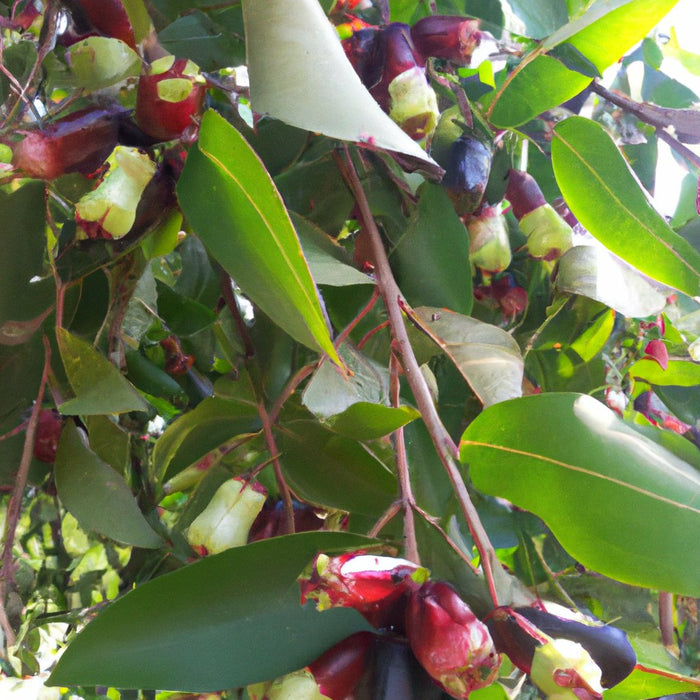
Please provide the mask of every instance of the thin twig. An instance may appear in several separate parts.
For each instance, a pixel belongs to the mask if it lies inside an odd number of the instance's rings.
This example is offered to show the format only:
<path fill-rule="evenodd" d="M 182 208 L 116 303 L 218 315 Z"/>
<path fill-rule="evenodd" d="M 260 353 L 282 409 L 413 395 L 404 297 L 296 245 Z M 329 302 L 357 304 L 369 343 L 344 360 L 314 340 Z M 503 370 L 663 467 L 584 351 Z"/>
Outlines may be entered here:
<path fill-rule="evenodd" d="M 334 344 L 337 350 L 340 346 L 350 334 L 361 320 L 371 311 L 379 297 L 379 290 L 375 287 L 370 299 L 365 306 L 336 338 Z"/>
<path fill-rule="evenodd" d="M 284 404 L 304 380 L 313 373 L 317 366 L 315 363 L 303 366 L 287 383 L 273 405 L 269 412 L 269 416 L 271 423 L 275 423 Z"/>
<path fill-rule="evenodd" d="M 661 641 L 665 647 L 670 648 L 674 646 L 673 602 L 673 597 L 671 593 L 665 592 L 659 592 L 658 597 L 658 605 L 659 625 L 661 636 Z"/>
<path fill-rule="evenodd" d="M 655 127 L 657 136 L 696 167 L 700 169 L 700 157 L 664 129 L 671 126 L 678 132 L 682 131 L 690 136 L 700 137 L 700 117 L 695 110 L 668 109 L 645 103 L 639 103 L 618 91 L 613 91 L 606 88 L 595 80 L 591 85 L 592 91 L 604 99 L 632 114 L 645 123 Z"/>
<path fill-rule="evenodd" d="M 361 216 L 361 223 L 367 230 L 374 255 L 376 280 L 386 308 L 393 336 L 393 346 L 402 364 L 407 381 L 413 393 L 418 409 L 435 446 L 438 455 L 447 473 L 480 556 L 486 582 L 494 606 L 498 605 L 493 569 L 498 563 L 495 552 L 471 499 L 460 471 L 455 461 L 456 454 L 453 441 L 439 417 L 428 386 L 421 372 L 409 340 L 399 302 L 402 296 L 393 276 L 378 228 L 372 214 L 369 203 L 347 149 L 345 161 L 334 153 L 335 161 L 355 199 Z"/>
<path fill-rule="evenodd" d="M 5 636 L 7 645 L 11 646 L 15 640 L 14 632 L 9 624 L 4 607 L 9 583 L 14 580 L 13 551 L 15 537 L 20 515 L 22 501 L 28 478 L 37 428 L 50 366 L 51 356 L 51 349 L 48 339 L 44 335 L 44 366 L 34 405 L 28 423 L 20 462 L 7 508 L 2 556 L 2 566 L 0 570 L 0 607 L 2 611 L 0 618 Z"/>
<path fill-rule="evenodd" d="M 402 505 L 400 500 L 394 501 L 380 517 L 368 533 L 367 537 L 376 538 L 384 527 L 401 511 Z"/>
<path fill-rule="evenodd" d="M 414 516 L 415 499 L 412 491 L 407 453 L 405 443 L 403 426 L 393 432 L 394 447 L 396 456 L 396 466 L 401 502 L 404 515 L 403 522 L 404 555 L 408 560 L 420 565 L 420 557 L 418 548 Z M 398 359 L 393 352 L 390 359 L 390 387 L 392 406 L 399 407 L 400 403 L 400 381 L 399 377 L 400 367 Z"/>

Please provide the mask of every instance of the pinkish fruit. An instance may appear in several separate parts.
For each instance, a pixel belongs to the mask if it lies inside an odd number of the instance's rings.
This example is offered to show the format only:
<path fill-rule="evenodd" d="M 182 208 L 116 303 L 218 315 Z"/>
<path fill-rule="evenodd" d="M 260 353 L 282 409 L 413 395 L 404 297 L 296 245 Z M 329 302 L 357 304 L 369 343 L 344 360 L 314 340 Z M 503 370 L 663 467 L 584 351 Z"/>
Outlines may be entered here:
<path fill-rule="evenodd" d="M 427 570 L 406 560 L 360 553 L 349 553 L 333 558 L 321 554 L 316 558 L 311 576 L 300 581 L 303 603 L 308 599 L 316 599 L 321 610 L 333 607 L 351 607 L 357 610 L 376 628 L 389 627 L 403 627 L 403 618 L 406 596 L 410 590 L 417 588 L 428 576 Z"/>
<path fill-rule="evenodd" d="M 54 410 L 42 409 L 39 414 L 34 441 L 33 452 L 35 458 L 40 461 L 46 463 L 54 463 L 57 452 L 58 443 L 62 427 L 62 422 L 61 418 Z"/>
<path fill-rule="evenodd" d="M 482 207 L 477 213 L 469 217 L 466 223 L 469 234 L 469 240 L 470 262 L 487 275 L 501 272 L 507 268 L 511 261 L 511 254 L 510 243 L 504 217 L 500 211 L 499 207 Z"/>
<path fill-rule="evenodd" d="M 472 690 L 490 685 L 495 680 L 500 664 L 500 658 L 494 647 L 488 628 L 474 614 L 451 585 L 442 581 L 429 581 L 411 595 L 406 614 L 407 634 L 413 653 L 432 678 L 455 698 L 467 698 Z"/>
<path fill-rule="evenodd" d="M 78 16 L 80 20 L 89 22 L 95 30 L 104 36 L 119 39 L 136 51 L 134 31 L 124 6 L 122 0 L 74 0 L 70 3 L 71 11 Z"/>
<path fill-rule="evenodd" d="M 663 341 L 664 340 L 656 339 L 648 342 L 644 350 L 645 358 L 655 361 L 663 370 L 667 370 L 669 357 L 666 345 Z"/>
<path fill-rule="evenodd" d="M 153 62 L 147 72 L 141 76 L 137 92 L 136 121 L 144 132 L 158 141 L 169 141 L 180 137 L 187 128 L 194 126 L 194 120 L 201 112 L 205 98 L 206 86 L 197 65 L 185 59 L 177 59 L 173 56 L 165 56 Z"/>

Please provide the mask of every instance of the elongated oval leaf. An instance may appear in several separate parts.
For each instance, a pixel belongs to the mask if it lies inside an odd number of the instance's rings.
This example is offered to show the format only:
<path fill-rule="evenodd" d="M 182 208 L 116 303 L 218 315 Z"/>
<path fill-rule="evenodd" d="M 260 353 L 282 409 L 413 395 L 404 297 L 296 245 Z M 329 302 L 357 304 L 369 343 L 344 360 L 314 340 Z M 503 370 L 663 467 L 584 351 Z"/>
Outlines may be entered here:
<path fill-rule="evenodd" d="M 520 69 L 518 71 L 491 104 L 489 111 L 489 119 L 494 126 L 502 128 L 519 126 L 529 121 L 545 111 L 557 106 L 570 99 L 580 92 L 591 82 L 591 78 L 569 69 L 559 60 L 547 55 L 539 55 Z"/>
<path fill-rule="evenodd" d="M 419 417 L 420 413 L 414 408 L 408 406 L 392 407 L 372 403 L 358 402 L 348 407 L 345 411 L 328 419 L 327 424 L 333 431 L 345 436 L 359 440 L 370 440 L 385 436 Z"/>
<path fill-rule="evenodd" d="M 213 255 L 252 300 L 282 328 L 298 341 L 338 360 L 321 307 L 317 291 L 302 252 L 296 233 L 278 192 L 259 159 L 239 132 L 215 112 L 209 111 L 203 116 L 198 145 L 189 154 L 177 188 L 180 205 L 194 230 Z"/>
<path fill-rule="evenodd" d="M 612 309 L 630 318 L 642 318 L 660 313 L 666 305 L 667 294 L 635 269 L 627 265 L 601 247 L 587 246 L 576 246 L 564 254 L 561 259 L 556 281 L 557 289 L 573 294 L 580 294 L 601 302 Z"/>
<path fill-rule="evenodd" d="M 483 412 L 464 432 L 460 453 L 477 488 L 489 494 L 502 497 L 541 516 L 570 554 L 585 565 L 620 581 L 695 596 L 700 595 L 700 547 L 700 473 L 686 462 L 623 423 L 608 408 L 589 396 L 573 394 L 541 394 L 499 404 Z"/>
<path fill-rule="evenodd" d="M 243 6 L 252 103 L 257 112 L 265 112 L 294 126 L 348 141 L 369 142 L 379 147 L 407 154 L 436 168 L 434 161 L 385 114 L 363 85 L 345 55 L 336 32 L 324 14 L 317 0 L 297 0 L 292 10 L 287 0 L 245 0 Z"/>
<path fill-rule="evenodd" d="M 662 18 L 668 13 L 678 0 L 605 0 L 607 1 L 594 3 L 584 15 L 557 30 L 544 41 L 542 46 L 546 51 L 566 40 L 588 58 L 595 66 L 601 72 L 618 60 L 632 47 L 647 35 Z"/>
<path fill-rule="evenodd" d="M 695 387 L 700 386 L 700 364 L 695 362 L 683 360 L 670 360 L 665 370 L 655 360 L 643 358 L 634 363 L 629 370 L 630 376 L 657 386 L 672 386 Z"/>
<path fill-rule="evenodd" d="M 414 311 L 422 324 L 421 329 L 439 345 L 451 359 L 484 405 L 489 406 L 498 402 L 520 396 L 522 390 L 523 362 L 518 345 L 508 333 L 490 324 L 443 309 L 427 307 L 420 307 Z"/>
<path fill-rule="evenodd" d="M 67 415 L 94 415 L 147 410 L 148 404 L 112 363 L 93 349 L 91 345 L 62 328 L 57 328 L 56 336 L 59 349 L 69 382 L 76 396 L 60 405 L 58 410 Z"/>
<path fill-rule="evenodd" d="M 610 136 L 596 122 L 580 117 L 570 117 L 556 126 L 552 146 L 552 157 L 555 176 L 569 207 L 581 224 L 611 251 L 653 279 L 693 296 L 700 293 L 700 256 L 688 242 L 674 232 L 665 220 L 651 205 Z"/>
<path fill-rule="evenodd" d="M 296 578 L 318 550 L 332 552 L 369 545 L 373 541 L 352 534 L 328 533 L 306 533 L 271 539 L 226 551 L 144 584 L 110 606 L 83 630 L 64 653 L 49 680 L 49 685 L 109 685 L 121 687 L 158 688 L 195 692 L 212 691 L 264 681 L 305 666 L 333 644 L 369 625 L 352 609 L 337 609 L 319 613 L 311 606 L 301 608 Z"/>
<path fill-rule="evenodd" d="M 122 476 L 95 454 L 83 440 L 74 422 L 70 419 L 63 428 L 59 444 L 54 468 L 58 495 L 66 508 L 77 520 L 84 530 L 93 531 L 122 543 L 147 548 L 155 548 L 164 544 L 160 537 L 153 531 L 138 507 L 135 499 Z"/>

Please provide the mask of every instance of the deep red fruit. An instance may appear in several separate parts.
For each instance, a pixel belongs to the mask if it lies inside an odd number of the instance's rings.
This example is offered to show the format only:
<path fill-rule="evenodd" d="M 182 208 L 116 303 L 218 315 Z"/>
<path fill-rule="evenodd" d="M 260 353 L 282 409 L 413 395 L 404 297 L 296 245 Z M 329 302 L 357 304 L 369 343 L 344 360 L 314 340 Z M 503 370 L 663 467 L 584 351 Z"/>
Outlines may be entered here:
<path fill-rule="evenodd" d="M 407 634 L 413 653 L 430 676 L 455 698 L 467 698 L 471 691 L 491 684 L 495 678 L 500 664 L 500 658 L 495 649 L 488 628 L 474 614 L 467 604 L 461 599 L 453 587 L 444 581 L 428 581 L 416 592 L 411 595 L 406 614 L 406 624 Z"/>
<path fill-rule="evenodd" d="M 176 59 L 172 56 L 159 59 L 152 64 L 150 71 L 141 76 L 137 93 L 136 120 L 143 131 L 159 141 L 169 141 L 180 137 L 187 128 L 193 125 L 193 119 L 201 112 L 205 97 L 206 86 L 199 78 L 198 67 L 185 59 Z"/>
<path fill-rule="evenodd" d="M 117 145 L 120 120 L 124 118 L 125 111 L 86 108 L 75 112 L 40 129 L 20 131 L 24 138 L 12 146 L 13 154 L 12 165 L 28 177 L 50 180 L 66 173 L 77 172 L 89 175 L 99 168 Z"/>
<path fill-rule="evenodd" d="M 86 20 L 102 35 L 120 40 L 136 51 L 136 45 L 134 31 L 127 13 L 121 0 L 74 0 L 69 4 L 74 14 L 79 14 L 81 19 Z"/>
<path fill-rule="evenodd" d="M 33 450 L 34 457 L 41 462 L 49 463 L 53 463 L 55 459 L 62 426 L 62 421 L 59 415 L 55 411 L 46 409 L 42 409 L 39 414 Z"/>
<path fill-rule="evenodd" d="M 512 169 L 508 172 L 508 186 L 506 192 L 506 198 L 510 201 L 514 216 L 519 220 L 532 211 L 547 203 L 537 182 L 529 173 Z"/>
<path fill-rule="evenodd" d="M 333 700 L 345 700 L 353 691 L 364 671 L 367 653 L 376 635 L 370 632 L 362 631 L 348 637 L 332 647 L 310 665 L 309 669 L 313 675 L 322 694 Z"/>
<path fill-rule="evenodd" d="M 479 46 L 484 34 L 479 29 L 480 21 L 459 16 L 446 16 L 432 15 L 424 18 L 415 23 L 411 28 L 411 37 L 417 51 L 425 57 L 434 57 L 448 60 L 461 65 L 469 65 L 474 50 Z"/>

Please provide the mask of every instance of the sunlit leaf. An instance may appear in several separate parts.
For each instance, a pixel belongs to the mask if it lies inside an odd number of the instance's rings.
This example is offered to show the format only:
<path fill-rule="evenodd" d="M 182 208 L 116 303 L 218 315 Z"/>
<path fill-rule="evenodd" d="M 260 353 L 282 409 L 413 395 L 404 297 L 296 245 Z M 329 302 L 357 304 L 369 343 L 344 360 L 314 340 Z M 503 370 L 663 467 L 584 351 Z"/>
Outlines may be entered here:
<path fill-rule="evenodd" d="M 139 509 L 135 499 L 122 476 L 93 452 L 88 445 L 73 421 L 69 419 L 64 426 L 60 440 L 54 468 L 57 488 L 61 501 L 68 511 L 72 513 L 84 530 L 93 531 L 122 543 L 148 548 L 154 548 L 162 545 L 163 541 L 151 528 Z"/>
<path fill-rule="evenodd" d="M 611 251 L 653 279 L 691 295 L 700 294 L 700 256 L 691 245 L 672 230 L 666 221 L 651 205 L 610 136 L 596 122 L 580 117 L 570 117 L 555 127 L 552 149 L 553 164 L 556 178 L 569 207 L 581 224 Z"/>
<path fill-rule="evenodd" d="M 209 111 L 203 117 L 198 146 L 190 151 L 184 170 L 178 184 L 178 196 L 184 213 L 197 234 L 213 255 L 254 302 L 294 338 L 337 359 L 315 287 L 288 214 L 272 181 L 254 152 L 240 134 L 217 113 Z"/>
<path fill-rule="evenodd" d="M 391 407 L 370 403 L 359 402 L 353 404 L 341 413 L 329 419 L 325 422 L 333 431 L 350 438 L 361 440 L 369 440 L 385 436 L 421 416 L 416 409 L 407 406 Z"/>
<path fill-rule="evenodd" d="M 661 312 L 666 305 L 667 294 L 643 275 L 613 256 L 603 248 L 591 246 L 576 246 L 564 254 L 561 259 L 556 281 L 557 289 L 574 294 L 581 294 L 601 302 L 618 312 L 630 318 L 642 318 Z"/>
<path fill-rule="evenodd" d="M 379 147 L 407 154 L 427 164 L 434 163 L 421 147 L 407 136 L 382 110 L 363 85 L 345 55 L 336 32 L 323 12 L 317 0 L 298 0 L 292 12 L 286 0 L 245 0 L 243 5 L 252 103 L 254 109 L 298 127 L 348 141 L 369 142 Z"/>
<path fill-rule="evenodd" d="M 487 406 L 521 395 L 523 361 L 517 344 L 510 335 L 501 329 L 473 318 L 438 308 L 422 307 L 414 310 L 421 322 L 421 328 L 450 357 L 482 403 Z"/>
<path fill-rule="evenodd" d="M 127 594 L 104 611 L 80 633 L 61 658 L 49 681 L 51 685 L 104 685 L 170 689 L 194 692 L 214 691 L 267 680 L 305 666 L 333 644 L 368 625 L 355 610 L 339 609 L 318 613 L 312 605 L 302 608 L 296 579 L 317 551 L 334 552 L 370 545 L 372 541 L 354 534 L 326 533 L 305 533 L 267 540 L 214 555 L 149 582 Z"/>
<path fill-rule="evenodd" d="M 566 550 L 587 567 L 624 582 L 695 596 L 700 593 L 700 551 L 695 543 L 700 539 L 700 473 L 693 467 L 618 419 L 613 412 L 589 396 L 563 393 L 534 395 L 499 404 L 483 412 L 466 430 L 461 441 L 461 456 L 476 487 L 488 494 L 500 496 L 537 514 L 547 523 Z"/>
<path fill-rule="evenodd" d="M 630 376 L 647 382 L 652 385 L 671 386 L 696 387 L 700 385 L 700 363 L 684 360 L 670 360 L 666 369 L 662 368 L 656 360 L 643 358 L 635 362 L 629 369 Z"/>

